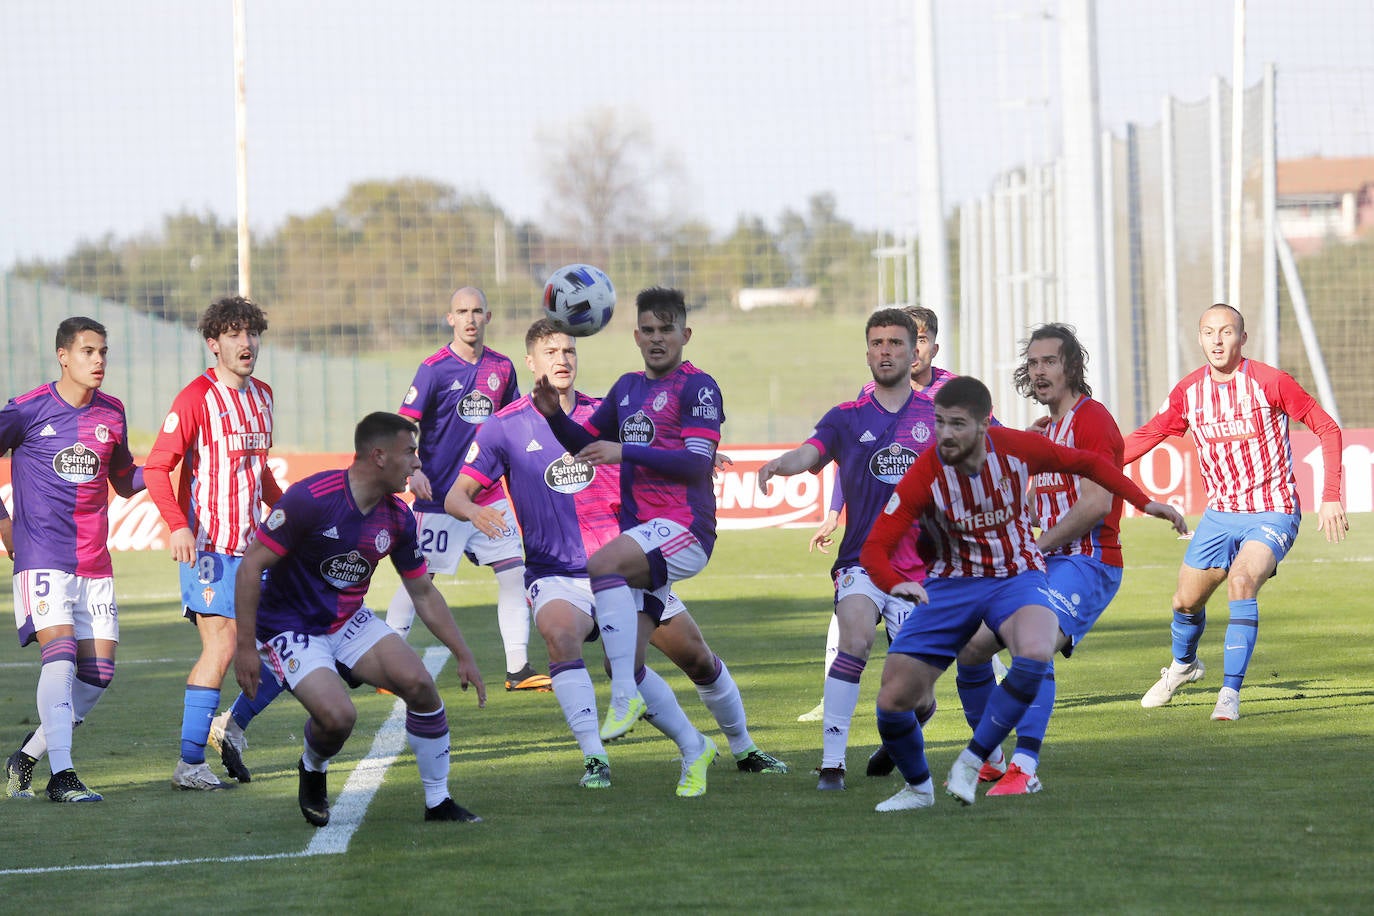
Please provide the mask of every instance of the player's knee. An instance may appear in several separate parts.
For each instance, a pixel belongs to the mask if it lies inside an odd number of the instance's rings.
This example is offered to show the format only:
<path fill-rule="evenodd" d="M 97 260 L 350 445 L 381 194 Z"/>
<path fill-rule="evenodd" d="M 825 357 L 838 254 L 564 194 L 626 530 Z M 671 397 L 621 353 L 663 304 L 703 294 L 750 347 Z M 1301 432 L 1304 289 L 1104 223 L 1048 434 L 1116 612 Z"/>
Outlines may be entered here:
<path fill-rule="evenodd" d="M 1228 600 L 1233 601 L 1250 599 L 1256 597 L 1262 581 L 1246 570 L 1233 570 L 1227 581 Z"/>

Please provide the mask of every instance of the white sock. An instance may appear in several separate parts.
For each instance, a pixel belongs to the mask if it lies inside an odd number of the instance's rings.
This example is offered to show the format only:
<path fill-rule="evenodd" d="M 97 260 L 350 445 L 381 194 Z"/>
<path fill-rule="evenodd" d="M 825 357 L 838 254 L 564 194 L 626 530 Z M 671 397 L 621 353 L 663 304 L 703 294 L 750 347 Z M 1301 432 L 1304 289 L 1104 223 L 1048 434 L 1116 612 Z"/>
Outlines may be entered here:
<path fill-rule="evenodd" d="M 838 653 L 839 635 L 839 628 L 838 617 L 832 613 L 828 629 L 825 653 L 823 660 L 825 676 L 829 674 L 830 669 Z"/>
<path fill-rule="evenodd" d="M 1024 753 L 1017 752 L 1013 754 L 1011 762 L 1028 775 L 1035 775 L 1038 767 L 1038 760 Z"/>
<path fill-rule="evenodd" d="M 73 661 L 62 660 L 45 662 L 41 667 L 36 696 L 41 725 L 46 740 L 50 769 L 53 774 L 72 767 L 72 684 L 74 679 L 75 665 Z"/>
<path fill-rule="evenodd" d="M 599 736 L 599 724 L 594 687 L 586 667 L 561 671 L 552 677 L 552 689 L 562 709 L 569 727 L 583 755 L 607 756 L 604 745 Z"/>
<path fill-rule="evenodd" d="M 524 565 L 519 565 L 494 572 L 498 585 L 497 612 L 499 628 L 506 656 L 506 672 L 511 673 L 521 672 L 529 662 L 528 647 L 530 635 L 530 615 L 524 592 Z"/>
<path fill-rule="evenodd" d="M 655 672 L 646 666 L 644 678 L 639 682 L 639 692 L 646 704 L 647 709 L 644 718 L 676 743 L 685 757 L 699 753 L 703 738 L 687 718 L 669 685 Z"/>
<path fill-rule="evenodd" d="M 847 742 L 853 716 L 859 697 L 860 687 L 858 683 L 844 681 L 828 676 L 825 681 L 823 702 L 824 706 L 822 745 L 822 768 L 845 768 Z"/>
<path fill-rule="evenodd" d="M 720 673 L 711 684 L 697 684 L 696 689 L 701 699 L 713 716 L 722 732 L 726 735 L 732 754 L 744 753 L 754 745 L 747 728 L 745 711 L 739 690 L 724 662 L 716 657 Z"/>
<path fill-rule="evenodd" d="M 388 606 L 385 621 L 402 639 L 407 639 L 415 617 L 415 608 L 406 590 L 403 585 L 397 589 Z"/>
<path fill-rule="evenodd" d="M 414 754 L 424 793 L 426 807 L 430 809 L 449 797 L 448 778 L 450 767 L 450 734 L 447 725 L 445 709 L 442 705 L 438 710 L 430 713 L 417 713 L 408 711 L 406 736 L 408 745 Z M 410 731 L 411 720 L 419 720 L 430 723 L 442 720 L 443 732 L 432 736 L 422 736 Z"/>
<path fill-rule="evenodd" d="M 611 669 L 611 707 L 621 716 L 625 715 L 631 700 L 639 689 L 635 683 L 635 658 L 637 642 L 638 615 L 634 595 L 628 585 L 621 584 L 597 590 L 594 583 L 595 612 L 605 657 Z"/>

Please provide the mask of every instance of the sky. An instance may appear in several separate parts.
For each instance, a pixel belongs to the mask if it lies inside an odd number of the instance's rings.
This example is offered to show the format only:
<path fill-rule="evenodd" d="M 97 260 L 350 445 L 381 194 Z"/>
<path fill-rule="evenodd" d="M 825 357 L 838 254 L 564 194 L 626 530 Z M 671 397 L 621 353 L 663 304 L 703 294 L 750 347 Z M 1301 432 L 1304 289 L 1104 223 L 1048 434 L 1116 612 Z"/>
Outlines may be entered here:
<path fill-rule="evenodd" d="M 371 0 L 247 0 L 250 221 L 258 233 L 338 201 L 352 181 L 415 174 L 488 196 L 517 221 L 544 217 L 548 191 L 541 169 L 560 133 L 596 108 L 607 107 L 646 118 L 657 147 L 675 157 L 685 178 L 671 207 L 724 232 L 743 213 L 774 223 L 784 209 L 802 210 L 812 193 L 833 192 L 841 213 L 864 229 L 898 230 L 916 223 L 913 0 L 564 0 L 401 0 L 383 5 Z M 0 17 L 0 268 L 22 258 L 59 257 L 80 240 L 155 232 L 163 214 L 189 208 L 233 221 L 235 209 L 231 0 L 3 0 Z M 984 192 L 1001 170 L 1052 156 L 1057 148 L 1057 3 L 1026 0 L 935 0 L 944 209 Z M 1248 0 L 1247 81 L 1257 79 L 1266 60 L 1278 63 L 1280 156 L 1374 154 L 1374 63 L 1368 52 L 1374 9 L 1368 0 Z M 1158 121 L 1164 95 L 1204 100 L 1213 74 L 1230 75 L 1233 3 L 1228 0 L 1103 0 L 1097 4 L 1100 114 L 1104 130 Z"/>

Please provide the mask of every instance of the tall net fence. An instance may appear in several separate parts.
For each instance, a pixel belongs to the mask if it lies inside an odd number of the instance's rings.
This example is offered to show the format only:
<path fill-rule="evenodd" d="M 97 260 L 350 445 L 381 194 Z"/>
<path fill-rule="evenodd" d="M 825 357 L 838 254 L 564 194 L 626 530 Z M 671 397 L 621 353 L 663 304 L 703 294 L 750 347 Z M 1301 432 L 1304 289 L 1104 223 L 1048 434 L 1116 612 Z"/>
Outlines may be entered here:
<path fill-rule="evenodd" d="M 876 305 L 917 300 L 916 26 L 922 5 L 905 0 L 843 5 L 815 0 L 665 2 L 514 0 L 503 4 L 246 2 L 248 212 L 252 229 L 251 290 L 271 318 L 259 374 L 277 390 L 279 447 L 347 449 L 354 419 L 367 410 L 396 408 L 417 362 L 449 338 L 442 316 L 455 286 L 483 287 L 496 315 L 488 343 L 515 356 L 548 272 L 564 262 L 595 262 L 614 277 L 623 303 L 609 331 L 583 342 L 582 387 L 596 393 L 639 361 L 629 339 L 632 293 L 652 283 L 682 286 L 693 306 L 690 358 L 723 380 L 731 441 L 797 441 L 828 406 L 853 395 L 865 378 L 861 318 Z M 125 0 L 57 3 L 0 3 L 0 115 L 11 141 L 0 145 L 1 349 L 7 395 L 50 378 L 53 318 L 87 308 L 112 328 L 112 349 L 127 361 L 106 383 L 149 435 L 176 391 L 207 359 L 194 322 L 207 303 L 237 288 L 233 4 Z M 1058 3 L 976 0 L 935 6 L 935 40 L 952 302 L 940 304 L 944 366 L 984 374 L 1005 393 L 1017 342 L 1033 322 L 1053 318 L 1060 294 Z M 1205 141 L 1212 81 L 1230 67 L 1230 5 L 1163 0 L 1150 4 L 1100 4 L 1096 13 L 1104 153 L 1114 194 L 1153 206 L 1113 220 L 1110 268 L 1116 350 L 1094 356 L 1114 371 L 1123 427 L 1154 408 L 1171 382 L 1162 346 L 1177 315 L 1175 362 L 1197 363 L 1190 321 L 1211 298 L 1210 153 Z M 1251 0 L 1249 84 L 1264 61 L 1276 63 L 1278 158 L 1374 157 L 1374 69 L 1356 36 L 1374 34 L 1374 13 L 1360 3 Z M 1364 186 L 1323 190 L 1307 206 L 1350 210 L 1356 222 L 1293 251 L 1344 422 L 1374 426 L 1368 354 L 1374 249 L 1364 233 L 1374 177 Z M 988 226 L 985 251 L 1003 245 L 1017 269 L 991 272 L 968 262 L 969 209 L 995 197 L 1040 233 L 1022 238 Z M 1163 308 L 1162 104 L 1174 96 L 1177 307 Z M 962 316 L 974 281 L 1012 297 L 984 318 L 998 336 L 998 358 L 987 366 L 960 365 Z M 1308 385 L 1313 378 L 1286 284 L 1281 283 L 1280 362 Z M 1246 173 L 1246 201 L 1259 201 L 1259 175 Z M 1259 258 L 1247 216 L 1245 264 Z M 1262 280 L 1257 266 L 1242 288 L 1247 303 Z"/>

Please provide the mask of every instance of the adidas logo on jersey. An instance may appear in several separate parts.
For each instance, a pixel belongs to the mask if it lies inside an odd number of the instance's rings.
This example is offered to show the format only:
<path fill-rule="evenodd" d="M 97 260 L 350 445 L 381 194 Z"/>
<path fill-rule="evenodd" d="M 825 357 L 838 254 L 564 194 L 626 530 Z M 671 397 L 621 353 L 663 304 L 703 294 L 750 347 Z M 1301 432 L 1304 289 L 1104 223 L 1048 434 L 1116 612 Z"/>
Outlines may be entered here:
<path fill-rule="evenodd" d="M 450 388 L 451 391 L 461 391 L 463 388 L 463 383 L 459 380 L 456 379 L 452 381 Z"/>
<path fill-rule="evenodd" d="M 862 443 L 868 443 L 876 441 L 876 437 L 870 431 L 866 430 L 860 437 L 859 440 Z"/>
<path fill-rule="evenodd" d="M 628 396 L 624 396 L 620 402 L 618 406 L 624 407 L 629 405 Z"/>
<path fill-rule="evenodd" d="M 56 431 L 52 425 L 48 424 L 40 431 L 40 436 L 49 437 L 56 435 Z"/>
<path fill-rule="evenodd" d="M 323 536 L 334 539 L 339 539 L 339 535 L 336 527 L 331 526 L 323 532 Z"/>
<path fill-rule="evenodd" d="M 542 446 L 535 440 L 530 440 L 526 447 L 525 451 L 528 453 L 542 450 Z"/>

